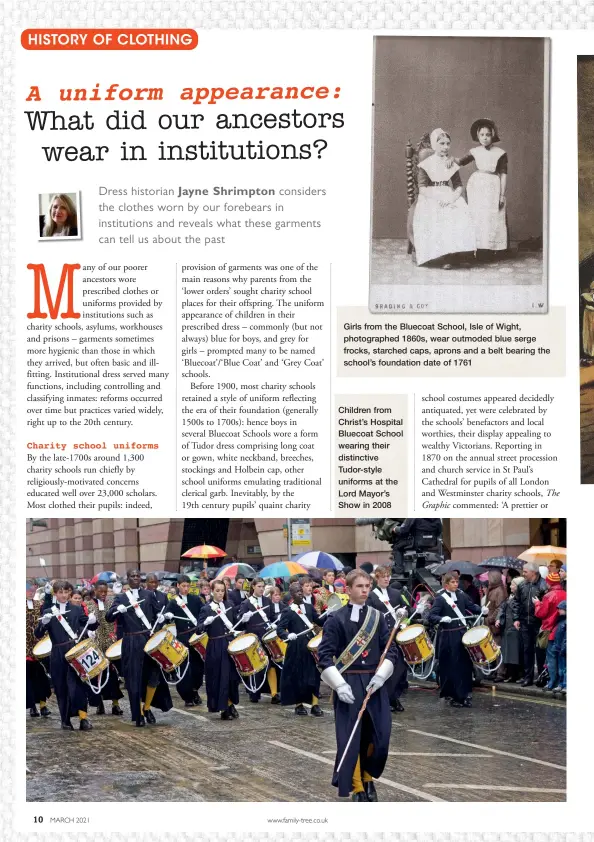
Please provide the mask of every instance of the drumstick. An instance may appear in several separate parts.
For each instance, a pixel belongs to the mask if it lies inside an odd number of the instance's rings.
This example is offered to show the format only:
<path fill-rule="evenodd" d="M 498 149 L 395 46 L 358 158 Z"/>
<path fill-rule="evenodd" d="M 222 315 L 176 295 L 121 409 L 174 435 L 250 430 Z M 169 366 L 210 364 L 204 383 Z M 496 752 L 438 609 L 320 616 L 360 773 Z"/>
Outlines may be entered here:
<path fill-rule="evenodd" d="M 335 773 L 338 774 L 342 766 L 353 738 L 367 706 L 372 691 L 368 690 L 360 710 L 358 714 L 356 722 L 353 728 L 342 756 Z M 388 650 L 392 644 L 398 624 L 395 624 L 390 634 L 386 645 L 381 657 L 377 668 L 374 674 L 375 675 L 382 665 L 387 655 Z"/>
<path fill-rule="evenodd" d="M 478 623 L 480 619 L 484 616 L 481 611 L 474 622 L 472 627 L 475 627 Z M 488 608 L 490 601 L 488 601 L 484 606 Z"/>
<path fill-rule="evenodd" d="M 87 622 L 84 628 L 77 639 L 77 644 L 82 638 L 82 637 L 86 631 L 87 628 L 89 624 L 89 620 L 87 620 Z"/>
<path fill-rule="evenodd" d="M 309 628 L 308 628 L 301 632 L 296 635 L 296 637 L 298 637 L 316 630 L 312 627 L 311 629 Z"/>
<path fill-rule="evenodd" d="M 157 615 L 155 622 L 151 630 L 151 635 L 153 634 L 155 629 L 159 622 L 164 621 L 163 611 L 161 610 Z"/>
<path fill-rule="evenodd" d="M 141 603 L 145 601 L 146 600 L 142 599 L 133 605 L 131 602 L 127 607 L 126 605 L 126 610 L 128 610 L 131 608 L 141 604 Z"/>
<path fill-rule="evenodd" d="M 230 630 L 229 628 L 229 633 L 233 632 L 243 621 L 243 616 Z"/>

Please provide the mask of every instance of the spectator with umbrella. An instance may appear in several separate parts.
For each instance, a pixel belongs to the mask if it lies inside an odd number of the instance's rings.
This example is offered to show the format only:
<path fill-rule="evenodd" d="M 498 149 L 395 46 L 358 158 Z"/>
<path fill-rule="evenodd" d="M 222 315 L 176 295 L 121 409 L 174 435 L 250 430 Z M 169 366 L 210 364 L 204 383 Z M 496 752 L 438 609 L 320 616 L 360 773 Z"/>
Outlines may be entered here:
<path fill-rule="evenodd" d="M 505 670 L 505 682 L 514 683 L 518 681 L 522 673 L 522 643 L 519 631 L 514 624 L 513 604 L 518 586 L 524 581 L 522 576 L 513 577 L 510 587 L 511 595 L 500 606 L 495 625 L 501 640 L 503 666 Z"/>
<path fill-rule="evenodd" d="M 224 550 L 212 545 L 203 544 L 191 548 L 182 554 L 181 558 L 198 559 L 203 560 L 203 569 L 206 570 L 206 560 L 214 558 L 223 558 L 227 555 Z"/>
<path fill-rule="evenodd" d="M 563 587 L 558 571 L 549 572 L 546 578 L 548 589 L 541 600 L 537 598 L 533 599 L 535 616 L 541 620 L 541 625 L 537 642 L 537 646 L 542 649 L 546 649 L 546 660 L 549 670 L 549 682 L 544 689 L 551 691 L 557 687 L 557 652 L 555 645 L 556 628 L 559 620 L 559 614 L 558 607 L 560 603 L 566 601 L 566 592 Z"/>
<path fill-rule="evenodd" d="M 518 558 L 510 556 L 498 556 L 496 557 L 491 557 L 481 562 L 481 566 L 487 570 L 491 568 L 500 570 L 503 582 L 508 596 L 511 591 L 511 583 L 514 577 L 517 577 L 523 566 L 523 562 Z"/>
<path fill-rule="evenodd" d="M 543 671 L 545 659 L 545 650 L 536 646 L 537 639 L 541 624 L 540 620 L 535 613 L 535 599 L 540 600 L 546 592 L 547 586 L 540 574 L 537 562 L 527 562 L 523 568 L 523 582 L 518 585 L 512 604 L 515 628 L 520 631 L 523 653 L 524 676 L 520 686 L 531 686 L 534 682 L 534 673 L 535 655 L 538 675 Z"/>
<path fill-rule="evenodd" d="M 501 571 L 493 568 L 487 572 L 488 582 L 486 594 L 486 605 L 487 609 L 486 624 L 489 628 L 497 644 L 501 645 L 500 627 L 498 625 L 498 619 L 501 606 L 507 601 L 507 591 L 502 579 Z M 503 662 L 491 680 L 498 683 L 503 680 L 504 672 L 504 667 Z"/>

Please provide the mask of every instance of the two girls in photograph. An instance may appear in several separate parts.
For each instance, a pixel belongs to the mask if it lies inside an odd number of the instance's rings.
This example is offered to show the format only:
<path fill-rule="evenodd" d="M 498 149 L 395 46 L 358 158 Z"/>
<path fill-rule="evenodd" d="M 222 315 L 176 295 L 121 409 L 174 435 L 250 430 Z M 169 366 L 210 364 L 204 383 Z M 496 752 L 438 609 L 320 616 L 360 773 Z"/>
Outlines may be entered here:
<path fill-rule="evenodd" d="M 485 255 L 494 257 L 508 249 L 508 235 L 506 217 L 507 155 L 503 149 L 494 145 L 499 142 L 498 130 L 491 119 L 478 119 L 471 125 L 471 138 L 479 144 L 461 158 L 451 158 L 451 135 L 442 128 L 433 129 L 429 137 L 432 153 L 418 162 L 418 198 L 413 210 L 412 227 L 417 266 L 430 264 L 440 265 L 445 269 L 451 269 L 453 264 L 476 255 L 479 259 Z M 473 162 L 477 167 L 468 180 L 465 197 L 459 168 Z"/>

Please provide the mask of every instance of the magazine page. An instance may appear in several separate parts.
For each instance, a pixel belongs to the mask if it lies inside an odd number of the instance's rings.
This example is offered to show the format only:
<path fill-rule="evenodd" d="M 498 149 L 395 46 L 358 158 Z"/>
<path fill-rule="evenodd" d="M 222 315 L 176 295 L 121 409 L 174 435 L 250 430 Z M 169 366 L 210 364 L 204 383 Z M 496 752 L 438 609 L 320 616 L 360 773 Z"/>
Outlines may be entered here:
<path fill-rule="evenodd" d="M 7 21 L 5 43 L 10 43 L 7 172 L 11 321 L 5 369 L 15 411 L 7 421 L 5 570 L 26 581 L 26 599 L 5 596 L 7 660 L 7 827 L 17 833 L 262 834 L 420 832 L 417 809 L 393 811 L 397 801 L 423 805 L 423 832 L 458 832 L 461 823 L 439 805 L 464 803 L 469 827 L 485 829 L 485 807 L 497 812 L 496 833 L 589 831 L 587 757 L 587 612 L 573 620 L 570 715 L 567 698 L 567 551 L 587 559 L 588 487 L 591 482 L 592 244 L 591 227 L 594 63 L 585 20 L 513 17 L 508 20 L 386 18 L 382 7 L 321 9 L 247 6 L 210 9 L 157 2 L 113 8 L 23 10 Z M 573 289 L 579 260 L 579 309 Z"/>

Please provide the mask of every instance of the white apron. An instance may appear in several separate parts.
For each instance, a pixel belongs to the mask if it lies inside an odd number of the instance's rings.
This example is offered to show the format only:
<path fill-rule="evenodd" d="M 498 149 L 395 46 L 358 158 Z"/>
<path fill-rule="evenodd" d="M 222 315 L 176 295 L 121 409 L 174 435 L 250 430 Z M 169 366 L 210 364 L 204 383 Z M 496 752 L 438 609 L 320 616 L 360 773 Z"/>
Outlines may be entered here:
<path fill-rule="evenodd" d="M 496 167 L 501 156 L 505 154 L 503 149 L 493 147 L 489 149 L 480 146 L 470 150 L 478 169 L 470 177 L 467 186 L 468 205 L 474 227 L 476 248 L 495 251 L 506 250 L 508 246 L 508 236 L 506 218 L 506 207 L 499 208 L 500 189 L 501 185 L 500 176 L 496 172 Z"/>
<path fill-rule="evenodd" d="M 443 207 L 439 204 L 440 200 L 451 201 L 455 191 L 451 184 L 426 187 L 427 195 L 419 194 L 413 218 L 413 232 L 417 266 L 450 254 L 475 251 L 475 236 L 467 204 L 462 195 L 451 205 Z M 448 182 L 459 169 L 457 163 L 448 169 L 445 164 L 445 159 L 433 155 L 418 164 L 428 175 L 432 182 Z"/>

